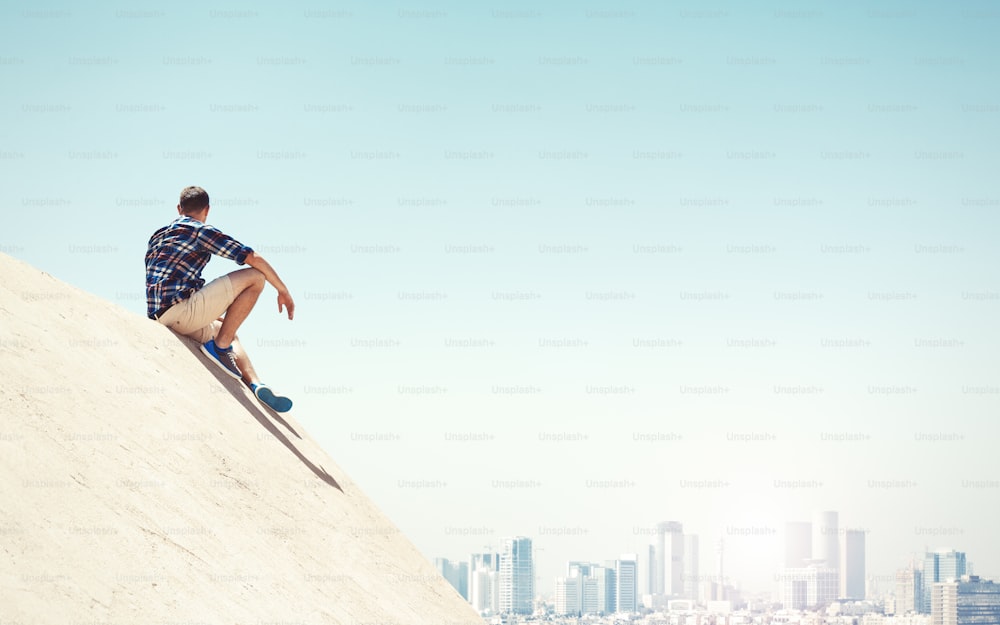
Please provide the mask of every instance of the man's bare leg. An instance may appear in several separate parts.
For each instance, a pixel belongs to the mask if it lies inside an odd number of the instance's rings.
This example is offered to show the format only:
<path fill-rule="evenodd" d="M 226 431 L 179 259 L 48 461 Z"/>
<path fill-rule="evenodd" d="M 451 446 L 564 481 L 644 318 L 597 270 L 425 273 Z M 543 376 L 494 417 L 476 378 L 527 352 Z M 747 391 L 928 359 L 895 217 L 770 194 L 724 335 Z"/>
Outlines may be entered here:
<path fill-rule="evenodd" d="M 255 370 L 247 354 L 238 338 L 239 337 L 235 337 L 232 342 L 233 351 L 237 361 L 237 365 L 243 374 L 243 381 L 248 387 L 256 384 L 260 384 L 260 379 Z"/>
<path fill-rule="evenodd" d="M 226 349 L 233 343 L 238 329 L 248 316 L 264 288 L 265 282 L 264 274 L 256 269 L 249 268 L 230 273 L 229 277 L 234 291 L 237 295 L 226 311 L 223 320 L 222 326 L 216 334 L 215 343 L 219 348 Z"/>
<path fill-rule="evenodd" d="M 233 352 L 237 361 L 237 365 L 243 373 L 243 382 L 253 391 L 255 396 L 263 403 L 277 412 L 286 412 L 292 408 L 292 401 L 286 397 L 276 395 L 269 387 L 261 386 L 261 382 L 238 337 L 233 340 Z"/>

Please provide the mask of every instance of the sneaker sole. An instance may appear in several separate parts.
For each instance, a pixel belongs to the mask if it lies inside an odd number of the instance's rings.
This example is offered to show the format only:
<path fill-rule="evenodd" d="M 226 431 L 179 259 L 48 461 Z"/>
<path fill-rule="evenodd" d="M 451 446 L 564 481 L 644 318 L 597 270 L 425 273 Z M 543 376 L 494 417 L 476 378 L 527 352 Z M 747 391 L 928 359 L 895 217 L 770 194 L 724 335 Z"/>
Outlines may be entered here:
<path fill-rule="evenodd" d="M 283 413 L 289 411 L 292 406 L 292 401 L 285 397 L 276 396 L 268 387 L 260 387 L 256 395 L 259 400 L 276 412 Z"/>
<path fill-rule="evenodd" d="M 224 365 L 202 344 L 200 347 L 202 352 L 220 369 L 233 379 L 242 380 L 242 375 L 238 375 L 231 371 Z"/>

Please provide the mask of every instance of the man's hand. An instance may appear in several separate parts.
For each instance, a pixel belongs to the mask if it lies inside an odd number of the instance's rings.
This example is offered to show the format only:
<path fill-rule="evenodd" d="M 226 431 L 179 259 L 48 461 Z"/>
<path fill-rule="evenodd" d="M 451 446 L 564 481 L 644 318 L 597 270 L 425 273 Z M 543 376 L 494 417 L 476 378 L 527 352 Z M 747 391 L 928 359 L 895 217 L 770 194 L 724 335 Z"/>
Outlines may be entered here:
<path fill-rule="evenodd" d="M 281 280 L 271 265 L 262 257 L 251 251 L 246 257 L 246 264 L 256 269 L 264 274 L 266 280 L 277 289 L 278 293 L 277 301 L 279 314 L 287 307 L 288 320 L 293 319 L 294 313 L 294 301 L 287 288 Z"/>
<path fill-rule="evenodd" d="M 289 321 L 293 319 L 295 305 L 293 299 L 288 291 L 279 291 L 277 298 L 278 308 L 279 314 L 283 311 L 283 307 L 287 307 L 287 313 Z"/>

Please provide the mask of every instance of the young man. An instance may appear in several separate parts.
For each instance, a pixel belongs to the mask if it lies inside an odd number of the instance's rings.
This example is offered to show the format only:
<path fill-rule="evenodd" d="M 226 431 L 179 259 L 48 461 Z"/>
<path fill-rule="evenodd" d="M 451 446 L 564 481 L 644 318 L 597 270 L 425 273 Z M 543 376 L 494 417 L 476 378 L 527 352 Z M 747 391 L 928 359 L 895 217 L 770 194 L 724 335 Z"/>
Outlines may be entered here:
<path fill-rule="evenodd" d="M 210 209 L 209 196 L 203 188 L 191 186 L 183 189 L 177 209 L 180 216 L 168 225 L 157 230 L 150 239 L 145 257 L 147 305 L 148 316 L 179 334 L 196 339 L 207 356 L 231 377 L 243 380 L 261 402 L 278 412 L 288 411 L 293 406 L 290 399 L 276 395 L 261 382 L 236 335 L 238 329 L 253 308 L 267 281 L 276 289 L 279 314 L 286 308 L 289 321 L 294 317 L 294 302 L 287 288 L 270 264 L 253 250 L 205 223 Z M 213 254 L 251 266 L 223 276 L 207 284 L 200 274 Z"/>

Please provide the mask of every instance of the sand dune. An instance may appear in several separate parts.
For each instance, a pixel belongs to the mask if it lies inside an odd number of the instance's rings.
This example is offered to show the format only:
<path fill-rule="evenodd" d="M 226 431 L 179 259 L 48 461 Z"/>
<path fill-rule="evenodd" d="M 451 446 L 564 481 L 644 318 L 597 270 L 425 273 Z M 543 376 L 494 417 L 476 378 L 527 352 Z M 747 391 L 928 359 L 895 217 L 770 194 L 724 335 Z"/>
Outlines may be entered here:
<path fill-rule="evenodd" d="M 239 383 L 216 372 L 191 342 L 140 316 L 61 282 L 21 262 L 0 254 L 0 601 L 0 623 L 292 624 L 480 624 L 482 620 L 308 435 L 290 413 L 280 416 L 260 406 Z"/>

